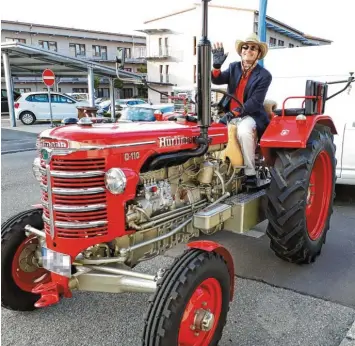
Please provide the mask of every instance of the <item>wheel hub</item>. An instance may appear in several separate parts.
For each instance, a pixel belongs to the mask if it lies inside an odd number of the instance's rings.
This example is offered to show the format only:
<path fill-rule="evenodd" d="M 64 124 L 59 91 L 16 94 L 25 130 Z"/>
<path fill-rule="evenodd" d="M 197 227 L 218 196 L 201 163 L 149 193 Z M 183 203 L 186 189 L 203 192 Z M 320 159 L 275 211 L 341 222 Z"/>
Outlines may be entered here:
<path fill-rule="evenodd" d="M 211 310 L 199 309 L 198 309 L 195 314 L 194 322 L 193 327 L 192 329 L 197 331 L 209 331 L 213 328 L 215 317 L 214 319 L 214 314 L 209 311 Z"/>
<path fill-rule="evenodd" d="M 19 256 L 19 269 L 20 269 L 25 272 L 29 272 L 28 273 L 36 271 L 39 267 L 35 264 L 36 262 L 36 258 L 35 253 L 37 246 L 36 244 L 28 244 L 22 251 Z"/>

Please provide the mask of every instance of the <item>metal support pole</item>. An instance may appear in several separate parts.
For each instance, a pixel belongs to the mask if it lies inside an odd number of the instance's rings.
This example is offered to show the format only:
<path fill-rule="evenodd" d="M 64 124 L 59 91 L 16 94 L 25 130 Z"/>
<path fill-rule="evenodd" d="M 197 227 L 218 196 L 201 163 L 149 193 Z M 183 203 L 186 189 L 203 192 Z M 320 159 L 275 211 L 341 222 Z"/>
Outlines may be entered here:
<path fill-rule="evenodd" d="M 111 118 L 112 120 L 115 119 L 115 96 L 114 91 L 115 93 L 114 83 L 114 79 L 112 78 L 110 78 L 110 90 L 111 108 Z"/>
<path fill-rule="evenodd" d="M 88 82 L 89 100 L 90 106 L 93 107 L 95 106 L 95 99 L 94 82 L 94 76 L 93 69 L 92 67 L 88 67 Z"/>
<path fill-rule="evenodd" d="M 267 4 L 267 0 L 259 0 L 259 15 L 258 24 L 259 38 L 261 42 L 266 42 L 266 18 Z M 264 67 L 264 61 L 262 60 L 259 61 L 260 66 Z"/>
<path fill-rule="evenodd" d="M 9 114 L 10 114 L 11 127 L 16 127 L 16 123 L 14 107 L 13 89 L 11 73 L 11 69 L 9 61 L 9 57 L 7 52 L 3 52 L 2 57 L 3 57 L 3 61 L 5 77 L 6 86 L 8 101 Z"/>

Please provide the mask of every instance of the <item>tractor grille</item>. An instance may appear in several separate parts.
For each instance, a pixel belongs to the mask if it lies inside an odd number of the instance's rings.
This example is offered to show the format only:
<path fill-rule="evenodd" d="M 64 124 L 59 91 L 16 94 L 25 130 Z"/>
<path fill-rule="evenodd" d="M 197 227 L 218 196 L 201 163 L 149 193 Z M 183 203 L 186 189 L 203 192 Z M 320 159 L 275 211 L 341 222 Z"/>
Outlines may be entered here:
<path fill-rule="evenodd" d="M 42 203 L 44 207 L 43 218 L 45 222 L 45 230 L 49 235 L 51 232 L 51 224 L 57 238 L 86 238 L 106 235 L 108 231 L 106 200 L 106 192 L 104 180 L 105 166 L 105 159 L 99 158 L 76 160 L 71 160 L 63 158 L 54 158 L 51 163 L 50 172 L 48 172 L 44 160 L 41 161 L 42 172 L 42 179 L 41 183 L 42 193 Z M 49 175 L 51 180 L 48 182 Z"/>

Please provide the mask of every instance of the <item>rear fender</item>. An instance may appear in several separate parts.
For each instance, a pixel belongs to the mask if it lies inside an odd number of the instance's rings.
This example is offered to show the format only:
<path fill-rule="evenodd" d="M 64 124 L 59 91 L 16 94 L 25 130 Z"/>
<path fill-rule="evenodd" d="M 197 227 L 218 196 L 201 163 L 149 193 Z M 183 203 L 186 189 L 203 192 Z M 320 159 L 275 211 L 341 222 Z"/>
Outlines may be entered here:
<path fill-rule="evenodd" d="M 320 124 L 329 127 L 333 135 L 337 133 L 335 126 L 330 116 L 322 115 L 316 115 L 314 116 L 306 116 L 305 119 L 296 119 L 298 116 L 278 116 L 273 118 L 264 133 L 260 141 L 260 145 L 261 151 L 268 165 L 273 165 L 274 160 L 273 153 L 273 149 L 280 148 L 304 148 L 307 146 L 307 142 L 316 124 Z"/>
<path fill-rule="evenodd" d="M 203 250 L 209 252 L 215 252 L 219 254 L 223 257 L 227 264 L 228 269 L 230 276 L 230 301 L 232 301 L 234 293 L 234 265 L 232 257 L 229 251 L 224 247 L 218 243 L 211 241 L 193 241 L 195 242 L 188 243 L 187 246 L 194 249 L 198 249 Z"/>
<path fill-rule="evenodd" d="M 43 205 L 41 204 L 33 204 L 35 205 L 30 205 L 34 208 L 39 209 L 43 209 Z"/>

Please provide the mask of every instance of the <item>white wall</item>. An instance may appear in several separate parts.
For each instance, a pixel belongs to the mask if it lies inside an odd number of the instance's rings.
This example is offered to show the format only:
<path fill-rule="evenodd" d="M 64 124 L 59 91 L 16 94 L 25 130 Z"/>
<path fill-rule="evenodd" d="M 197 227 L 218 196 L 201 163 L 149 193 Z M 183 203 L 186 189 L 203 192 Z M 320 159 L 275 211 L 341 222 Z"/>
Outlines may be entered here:
<path fill-rule="evenodd" d="M 355 72 L 355 59 L 353 58 L 355 53 L 355 48 L 344 51 L 342 46 L 338 47 L 335 43 L 333 45 L 305 47 L 277 50 L 270 50 L 264 61 L 264 67 L 269 70 L 273 77 L 267 96 L 277 101 L 280 107 L 284 99 L 289 96 L 304 95 L 305 91 L 306 80 L 310 79 L 318 81 L 330 81 L 347 79 L 350 72 Z M 355 100 L 355 91 L 350 96 L 345 93 L 338 96 L 328 102 L 328 108 L 335 104 L 339 107 L 339 100 L 343 98 L 345 103 L 352 98 Z M 301 100 L 291 100 L 287 103 L 287 107 L 300 107 Z M 341 85 L 330 85 L 328 94 L 333 93 L 341 87 Z"/>

